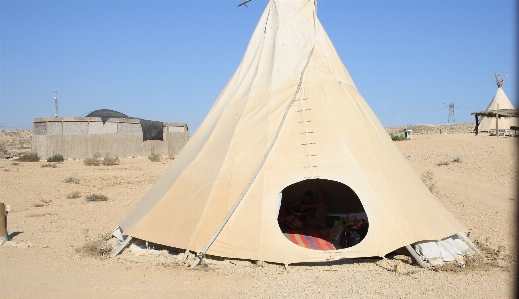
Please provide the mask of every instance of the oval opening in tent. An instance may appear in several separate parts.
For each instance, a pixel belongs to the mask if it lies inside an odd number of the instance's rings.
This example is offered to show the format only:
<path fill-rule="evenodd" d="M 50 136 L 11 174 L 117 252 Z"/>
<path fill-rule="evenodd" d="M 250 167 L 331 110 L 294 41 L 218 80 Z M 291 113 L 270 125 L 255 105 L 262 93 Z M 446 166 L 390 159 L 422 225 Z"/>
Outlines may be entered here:
<path fill-rule="evenodd" d="M 368 219 L 363 206 L 357 194 L 348 186 L 342 183 L 330 180 L 320 179 L 308 179 L 288 186 L 282 190 L 278 220 L 281 231 L 288 240 L 302 247 L 317 250 L 334 250 L 352 247 L 360 243 L 366 235 L 368 230 Z"/>

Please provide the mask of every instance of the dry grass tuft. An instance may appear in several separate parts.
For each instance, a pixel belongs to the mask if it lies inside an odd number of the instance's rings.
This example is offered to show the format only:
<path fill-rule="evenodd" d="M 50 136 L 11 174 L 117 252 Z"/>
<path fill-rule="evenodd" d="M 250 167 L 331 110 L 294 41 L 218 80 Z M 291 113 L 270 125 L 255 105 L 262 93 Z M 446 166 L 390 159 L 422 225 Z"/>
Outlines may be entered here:
<path fill-rule="evenodd" d="M 107 153 L 104 158 L 102 162 L 103 165 L 105 166 L 109 166 L 118 165 L 119 163 L 119 157 L 116 155 L 112 155 L 108 153 Z"/>
<path fill-rule="evenodd" d="M 98 166 L 100 165 L 100 161 L 96 158 L 85 158 L 84 161 L 83 160 L 85 166 Z"/>
<path fill-rule="evenodd" d="M 441 161 L 436 164 L 438 166 L 447 166 L 451 163 L 448 161 Z"/>
<path fill-rule="evenodd" d="M 47 212 L 47 213 L 36 214 L 32 214 L 25 216 L 28 217 L 41 217 L 48 216 L 57 215 L 52 213 Z"/>
<path fill-rule="evenodd" d="M 457 157 L 453 159 L 452 162 L 455 163 L 461 163 L 462 162 L 462 158 L 461 157 Z"/>
<path fill-rule="evenodd" d="M 42 164 L 41 167 L 42 168 L 57 168 L 57 167 L 56 163 L 44 163 L 46 164 Z"/>
<path fill-rule="evenodd" d="M 155 162 L 159 162 L 163 159 L 162 158 L 160 155 L 153 153 L 148 157 L 150 161 Z"/>
<path fill-rule="evenodd" d="M 38 153 L 31 152 L 23 154 L 21 157 L 20 157 L 16 159 L 16 161 L 23 162 L 38 162 L 40 161 L 40 157 L 36 154 Z"/>
<path fill-rule="evenodd" d="M 53 156 L 47 158 L 47 162 L 55 162 L 57 163 L 64 162 L 64 157 L 60 154 L 56 154 L 52 155 Z"/>
<path fill-rule="evenodd" d="M 104 195 L 98 194 L 90 194 L 85 197 L 86 202 L 92 202 L 107 201 L 108 199 L 109 198 Z"/>
<path fill-rule="evenodd" d="M 68 177 L 64 179 L 65 184 L 66 183 L 70 183 L 79 184 L 79 179 L 72 177 Z"/>
<path fill-rule="evenodd" d="M 474 254 L 465 256 L 465 263 L 464 267 L 460 267 L 457 263 L 446 263 L 435 268 L 434 270 L 448 272 L 458 272 L 467 270 L 482 271 L 487 271 L 498 268 L 507 271 L 512 271 L 513 259 L 511 256 L 504 253 L 505 249 L 503 246 L 499 246 L 497 250 L 491 247 L 487 244 L 483 244 L 474 239 L 474 243 L 479 250 L 484 256 L 484 257 L 478 254 Z"/>
<path fill-rule="evenodd" d="M 113 248 L 113 246 L 107 242 L 103 240 L 98 240 L 94 241 L 88 241 L 84 243 L 81 247 L 74 249 L 77 253 L 89 256 L 98 257 L 107 257 L 111 252 Z"/>
<path fill-rule="evenodd" d="M 73 199 L 80 198 L 81 196 L 80 192 L 79 191 L 75 191 L 71 193 L 66 196 L 67 199 Z"/>

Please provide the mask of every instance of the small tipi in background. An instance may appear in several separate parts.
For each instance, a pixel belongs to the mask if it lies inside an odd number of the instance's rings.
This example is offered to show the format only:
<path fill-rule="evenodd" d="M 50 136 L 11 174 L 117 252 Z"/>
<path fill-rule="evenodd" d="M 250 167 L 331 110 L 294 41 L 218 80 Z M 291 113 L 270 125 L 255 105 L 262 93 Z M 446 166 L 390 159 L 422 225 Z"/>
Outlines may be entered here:
<path fill-rule="evenodd" d="M 502 87 L 506 79 L 507 75 L 506 73 L 504 76 L 494 75 L 494 78 L 498 87 L 497 91 L 494 96 L 492 100 L 486 110 L 487 111 L 500 109 L 515 109 L 513 105 L 505 93 Z M 484 116 L 480 122 L 478 129 L 479 132 L 488 132 L 496 128 L 496 117 L 488 117 Z M 510 126 L 519 126 L 519 119 L 516 117 L 508 117 L 506 118 L 500 118 L 498 124 L 500 129 L 510 129 Z"/>

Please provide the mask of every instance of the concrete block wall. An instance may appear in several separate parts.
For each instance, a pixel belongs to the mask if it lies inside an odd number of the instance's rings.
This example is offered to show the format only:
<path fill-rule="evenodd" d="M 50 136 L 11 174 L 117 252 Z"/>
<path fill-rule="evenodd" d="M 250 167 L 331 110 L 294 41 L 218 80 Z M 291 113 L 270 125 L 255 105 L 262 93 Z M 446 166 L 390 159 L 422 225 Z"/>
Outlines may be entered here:
<path fill-rule="evenodd" d="M 62 154 L 64 158 L 83 159 L 92 156 L 97 153 L 104 155 L 108 153 L 121 157 L 148 156 L 154 153 L 166 156 L 172 156 L 177 155 L 189 139 L 189 134 L 187 125 L 179 123 L 164 123 L 164 140 L 142 140 L 142 131 L 139 119 L 112 118 L 103 123 L 99 117 L 80 117 L 68 118 L 36 118 L 33 123 L 33 133 L 31 145 L 31 150 L 44 159 L 55 154 Z"/>

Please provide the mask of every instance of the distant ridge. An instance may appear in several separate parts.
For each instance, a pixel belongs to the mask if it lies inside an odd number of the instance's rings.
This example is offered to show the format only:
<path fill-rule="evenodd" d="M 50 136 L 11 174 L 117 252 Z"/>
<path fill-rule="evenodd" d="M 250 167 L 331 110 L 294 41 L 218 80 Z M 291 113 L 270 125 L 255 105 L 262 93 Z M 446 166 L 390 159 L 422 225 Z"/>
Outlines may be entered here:
<path fill-rule="evenodd" d="M 445 124 L 437 125 L 425 124 L 409 125 L 405 126 L 389 127 L 385 128 L 389 135 L 403 135 L 403 130 L 407 128 L 407 129 L 412 130 L 414 135 L 416 134 L 420 135 L 443 134 L 471 133 L 476 125 L 470 121 L 465 123 L 453 124 Z"/>

